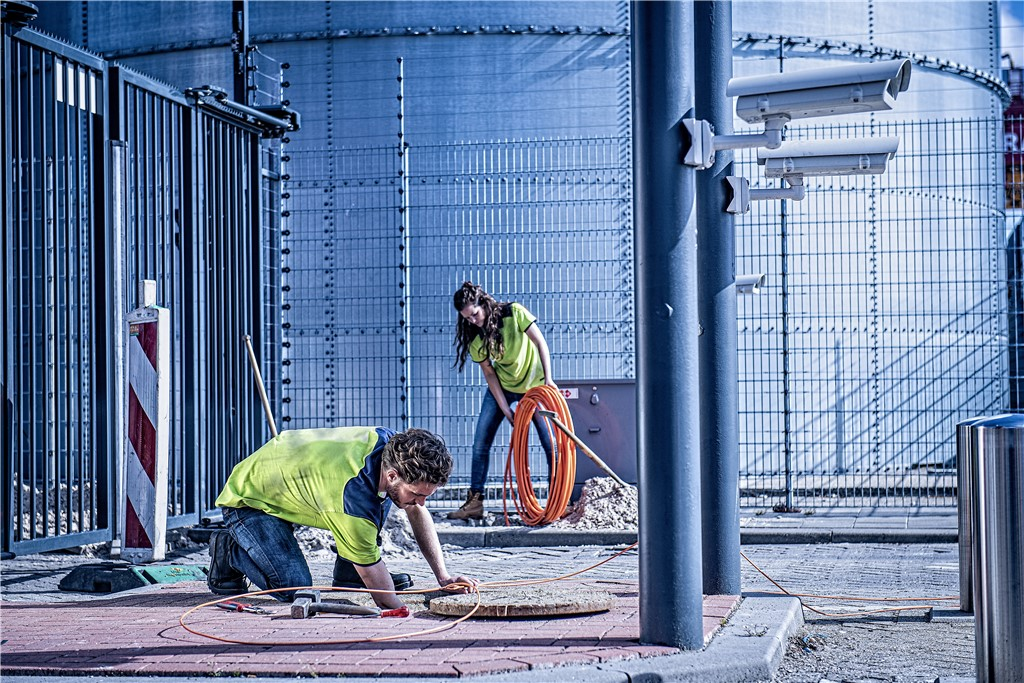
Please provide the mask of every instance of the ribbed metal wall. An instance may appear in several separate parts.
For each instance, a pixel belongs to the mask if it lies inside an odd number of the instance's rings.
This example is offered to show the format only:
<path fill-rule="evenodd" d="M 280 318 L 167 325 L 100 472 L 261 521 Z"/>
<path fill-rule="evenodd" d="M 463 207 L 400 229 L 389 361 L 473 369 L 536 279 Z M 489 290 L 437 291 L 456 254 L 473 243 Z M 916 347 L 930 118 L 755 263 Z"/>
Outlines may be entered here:
<path fill-rule="evenodd" d="M 294 29 L 348 35 L 264 43 L 260 49 L 288 65 L 286 97 L 303 115 L 303 130 L 289 136 L 283 245 L 283 425 L 291 428 L 354 422 L 426 427 L 443 434 L 459 461 L 452 483 L 466 481 L 473 428 L 485 386 L 480 371 L 472 364 L 461 376 L 452 368 L 455 313 L 450 296 L 465 278 L 478 281 L 501 298 L 519 300 L 537 314 L 552 349 L 556 378 L 618 379 L 632 377 L 632 260 L 628 30 L 628 3 L 595 5 L 585 25 L 563 22 L 581 7 L 542 3 L 477 5 L 472 11 L 501 15 L 467 20 L 466 6 L 455 3 L 400 19 L 352 5 L 318 5 Z M 501 481 L 506 433 L 495 444 L 490 481 Z M 255 16 L 253 33 L 268 19 Z"/>
<path fill-rule="evenodd" d="M 281 368 L 270 381 L 288 428 L 360 421 L 427 426 L 443 433 L 460 458 L 455 483 L 468 476 L 468 447 L 483 381 L 475 367 L 460 377 L 453 370 L 451 293 L 463 279 L 478 280 L 502 298 L 520 300 L 538 315 L 553 352 L 556 377 L 627 379 L 634 376 L 628 2 L 259 3 L 250 4 L 251 33 L 262 54 L 288 65 L 284 97 L 303 114 L 303 129 L 288 139 L 283 161 Z M 989 77 L 998 67 L 996 2 L 755 2 L 735 1 L 736 75 L 794 70 L 852 59 L 887 59 L 904 53 L 916 62 L 912 84 L 893 113 L 843 118 L 829 129 L 792 125 L 791 137 L 835 137 L 898 131 L 905 139 L 896 163 L 883 178 L 812 183 L 804 203 L 764 204 L 738 224 L 739 272 L 769 272 L 767 296 L 741 299 L 741 442 L 746 482 L 773 501 L 794 495 L 798 473 L 823 478 L 818 502 L 860 502 L 859 494 L 897 493 L 894 502 L 951 502 L 941 481 L 904 486 L 904 472 L 947 456 L 957 418 L 996 409 L 999 384 L 1001 246 L 992 231 L 1001 177 L 994 131 L 1002 108 Z M 178 84 L 231 83 L 229 3 L 55 3 L 55 17 L 74 38 Z M 837 472 L 859 470 L 876 478 L 848 484 Z M 760 172 L 750 165 L 741 172 L 756 181 Z"/>

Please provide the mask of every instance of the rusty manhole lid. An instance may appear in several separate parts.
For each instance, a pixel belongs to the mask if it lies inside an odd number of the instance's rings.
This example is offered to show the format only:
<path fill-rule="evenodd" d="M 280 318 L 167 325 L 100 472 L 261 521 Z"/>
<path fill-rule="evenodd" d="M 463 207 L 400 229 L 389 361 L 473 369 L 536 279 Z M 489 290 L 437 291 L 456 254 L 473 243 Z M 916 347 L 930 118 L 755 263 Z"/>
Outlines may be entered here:
<path fill-rule="evenodd" d="M 482 590 L 480 594 L 480 607 L 473 617 L 527 617 L 584 614 L 610 610 L 613 605 L 613 598 L 608 592 L 575 586 L 571 589 L 535 586 L 524 586 Z M 435 598 L 430 601 L 429 609 L 432 613 L 444 616 L 464 616 L 470 613 L 477 604 L 477 594 L 462 594 Z"/>

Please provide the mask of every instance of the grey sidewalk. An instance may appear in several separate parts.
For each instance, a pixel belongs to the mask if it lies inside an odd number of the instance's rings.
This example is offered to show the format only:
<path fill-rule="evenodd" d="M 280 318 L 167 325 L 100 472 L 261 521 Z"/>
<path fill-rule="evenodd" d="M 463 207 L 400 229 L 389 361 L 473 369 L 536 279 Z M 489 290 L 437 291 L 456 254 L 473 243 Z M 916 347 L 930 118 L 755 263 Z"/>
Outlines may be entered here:
<path fill-rule="evenodd" d="M 741 544 L 865 543 L 956 543 L 958 522 L 955 508 L 911 508 L 833 507 L 794 513 L 778 513 L 757 508 L 746 508 L 740 511 L 740 528 Z M 610 530 L 581 530 L 474 525 L 460 523 L 452 524 L 440 523 L 437 529 L 442 542 L 465 547 L 528 547 L 574 545 L 604 545 L 629 544 L 637 541 L 636 531 Z"/>

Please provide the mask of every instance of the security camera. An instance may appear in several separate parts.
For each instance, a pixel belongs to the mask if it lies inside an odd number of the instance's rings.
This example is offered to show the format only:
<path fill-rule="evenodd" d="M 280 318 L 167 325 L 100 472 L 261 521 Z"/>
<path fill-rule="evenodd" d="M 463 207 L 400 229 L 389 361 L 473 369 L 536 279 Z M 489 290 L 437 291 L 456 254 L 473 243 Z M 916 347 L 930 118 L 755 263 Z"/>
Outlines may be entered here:
<path fill-rule="evenodd" d="M 736 276 L 735 281 L 735 285 L 737 293 L 742 294 L 759 294 L 761 288 L 766 284 L 766 275 L 763 273 L 757 273 L 753 274 L 741 274 Z"/>
<path fill-rule="evenodd" d="M 804 199 L 806 191 L 803 181 L 803 176 L 796 175 L 783 177 L 785 187 L 751 189 L 747 179 L 739 176 L 725 176 L 728 200 L 725 207 L 726 212 L 734 214 L 743 214 L 749 211 L 751 201 L 779 200 L 784 199 L 799 201 Z"/>
<path fill-rule="evenodd" d="M 734 78 L 728 84 L 725 95 L 737 97 L 736 115 L 748 123 L 757 123 L 776 118 L 785 120 L 886 110 L 891 110 L 899 93 L 908 90 L 911 71 L 911 60 L 904 59 L 806 70 L 786 73 Z"/>
<path fill-rule="evenodd" d="M 880 174 L 885 172 L 887 161 L 895 155 L 900 141 L 900 137 L 874 137 L 833 141 L 789 142 L 774 150 L 758 150 L 758 164 L 765 166 L 764 175 L 768 178 L 788 178 L 808 176 L 855 175 Z"/>
<path fill-rule="evenodd" d="M 784 126 L 792 119 L 893 109 L 898 93 L 908 90 L 911 70 L 911 60 L 893 60 L 885 62 L 855 64 L 785 73 L 731 79 L 726 89 L 726 96 L 736 97 L 736 115 L 750 123 L 764 123 L 764 131 L 760 133 L 716 135 L 710 123 L 704 120 L 686 119 L 682 121 L 683 163 L 698 169 L 707 169 L 715 163 L 715 151 L 761 147 L 776 149 L 782 144 Z"/>

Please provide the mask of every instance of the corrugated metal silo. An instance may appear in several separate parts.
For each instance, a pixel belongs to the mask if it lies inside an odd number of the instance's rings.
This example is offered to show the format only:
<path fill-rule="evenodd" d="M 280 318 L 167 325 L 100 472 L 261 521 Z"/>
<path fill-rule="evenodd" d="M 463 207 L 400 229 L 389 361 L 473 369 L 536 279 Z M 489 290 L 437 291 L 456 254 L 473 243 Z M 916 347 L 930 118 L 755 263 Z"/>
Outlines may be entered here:
<path fill-rule="evenodd" d="M 285 215 L 281 239 L 283 356 L 275 396 L 288 428 L 356 421 L 425 426 L 445 434 L 457 455 L 468 453 L 482 382 L 475 369 L 459 377 L 451 367 L 454 314 L 449 296 L 464 278 L 479 281 L 500 297 L 522 301 L 539 316 L 553 352 L 557 378 L 628 379 L 634 377 L 629 2 L 335 2 L 250 2 L 249 31 L 261 54 L 284 65 L 284 98 L 303 115 L 303 127 L 285 145 Z M 1000 408 L 1005 376 L 999 155 L 994 155 L 1001 104 L 986 74 L 999 73 L 996 2 L 754 2 L 734 2 L 735 75 L 795 70 L 849 61 L 909 57 L 916 62 L 910 91 L 901 95 L 895 112 L 789 126 L 791 139 L 900 134 L 901 150 L 884 177 L 810 180 L 805 201 L 763 203 L 737 224 L 738 272 L 768 272 L 766 294 L 740 300 L 741 459 L 753 487 L 793 490 L 783 473 L 834 477 L 822 487 L 836 493 L 841 472 L 879 473 L 944 459 L 958 418 Z M 177 85 L 231 84 L 232 2 L 43 2 L 40 25 Z M 737 170 L 756 183 L 760 173 L 748 154 L 737 154 Z M 901 478 L 879 484 L 895 491 Z"/>

